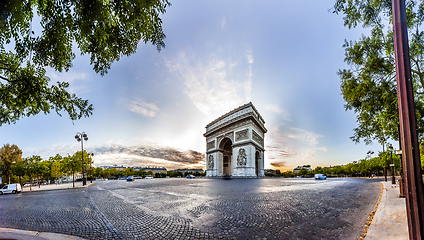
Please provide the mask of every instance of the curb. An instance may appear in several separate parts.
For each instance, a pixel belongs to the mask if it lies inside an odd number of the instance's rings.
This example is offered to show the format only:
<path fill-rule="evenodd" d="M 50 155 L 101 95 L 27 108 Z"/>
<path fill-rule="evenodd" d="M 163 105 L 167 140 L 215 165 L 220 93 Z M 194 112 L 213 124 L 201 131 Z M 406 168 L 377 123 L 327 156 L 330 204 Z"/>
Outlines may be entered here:
<path fill-rule="evenodd" d="M 27 240 L 68 240 L 72 239 L 79 240 L 85 240 L 84 238 L 62 234 L 46 232 L 41 232 L 25 230 L 6 228 L 0 228 L 0 239 L 6 239 Z"/>
<path fill-rule="evenodd" d="M 77 189 L 82 188 L 86 188 L 90 187 L 90 186 L 95 184 L 95 182 L 93 183 L 91 183 L 85 186 L 71 187 L 57 188 L 49 189 L 45 189 L 41 188 L 37 190 L 31 190 L 21 191 L 21 193 L 29 193 L 41 191 L 49 191 L 64 190 Z"/>
<path fill-rule="evenodd" d="M 378 200 L 375 208 L 374 211 L 369 214 L 369 216 L 366 221 L 364 225 L 364 229 L 359 237 L 360 240 L 365 239 L 369 228 L 371 225 L 371 224 L 376 212 L 377 211 L 382 199 L 384 191 L 384 186 L 382 182 L 379 182 L 381 186 L 380 196 Z"/>

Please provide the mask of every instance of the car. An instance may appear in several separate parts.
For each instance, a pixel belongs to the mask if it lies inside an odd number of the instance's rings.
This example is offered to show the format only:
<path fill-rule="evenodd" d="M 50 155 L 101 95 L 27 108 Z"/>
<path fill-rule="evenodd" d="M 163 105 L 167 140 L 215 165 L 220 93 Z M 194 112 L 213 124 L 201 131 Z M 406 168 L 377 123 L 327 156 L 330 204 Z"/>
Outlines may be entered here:
<path fill-rule="evenodd" d="M 20 193 L 22 190 L 21 185 L 19 183 L 15 183 L 13 184 L 8 184 L 4 186 L 4 187 L 0 189 L 0 194 L 11 193 L 15 193 L 13 194 Z"/>
<path fill-rule="evenodd" d="M 144 179 L 153 179 L 153 176 L 149 175 L 144 177 L 146 178 Z"/>
<path fill-rule="evenodd" d="M 228 174 L 224 174 L 226 175 L 223 175 L 222 179 L 227 180 L 231 180 L 232 178 L 232 176 Z"/>
<path fill-rule="evenodd" d="M 127 179 L 127 181 L 134 181 L 135 177 L 134 179 L 134 176 L 128 176 Z"/>
<path fill-rule="evenodd" d="M 322 174 L 315 174 L 315 180 L 324 180 L 328 177 L 326 175 Z"/>
<path fill-rule="evenodd" d="M 194 178 L 196 177 L 190 174 L 185 177 L 190 178 Z"/>

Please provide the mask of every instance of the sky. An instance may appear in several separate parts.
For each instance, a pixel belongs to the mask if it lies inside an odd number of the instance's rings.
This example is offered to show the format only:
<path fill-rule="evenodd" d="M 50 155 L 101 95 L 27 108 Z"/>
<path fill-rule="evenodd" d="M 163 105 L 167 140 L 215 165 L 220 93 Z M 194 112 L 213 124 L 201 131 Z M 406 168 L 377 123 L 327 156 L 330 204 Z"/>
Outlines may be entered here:
<path fill-rule="evenodd" d="M 352 111 L 345 111 L 343 98 L 340 93 L 340 80 L 337 74 L 339 69 L 350 68 L 344 61 L 343 40 L 357 40 L 366 30 L 344 28 L 342 16 L 331 13 L 334 0 L 228 1 L 191 1 L 181 0 L 173 2 L 162 17 L 166 48 L 159 52 L 150 44 L 139 43 L 137 53 L 114 62 L 105 77 L 95 73 L 87 56 L 77 56 L 70 71 L 61 73 L 49 69 L 47 73 L 52 82 L 65 81 L 70 83 L 69 91 L 91 102 L 95 108 L 92 116 L 72 122 L 65 112 L 62 117 L 54 113 L 23 118 L 15 124 L 0 126 L 0 144 L 15 144 L 23 150 L 23 157 L 39 155 L 46 159 L 57 154 L 72 154 L 81 149 L 81 144 L 73 138 L 77 132 L 85 132 L 89 139 L 84 145 L 84 149 L 95 154 L 93 159 L 95 166 L 115 164 L 129 166 L 162 166 L 170 169 L 191 167 L 196 168 L 205 168 L 204 154 L 206 150 L 205 126 L 218 117 L 248 102 L 252 102 L 264 119 L 268 131 L 265 135 L 265 168 L 288 170 L 300 165 L 325 166 L 345 164 L 365 158 L 368 150 L 381 151 L 382 147 L 376 144 L 366 146 L 363 142 L 356 144 L 349 138 L 357 125 L 355 115 Z"/>

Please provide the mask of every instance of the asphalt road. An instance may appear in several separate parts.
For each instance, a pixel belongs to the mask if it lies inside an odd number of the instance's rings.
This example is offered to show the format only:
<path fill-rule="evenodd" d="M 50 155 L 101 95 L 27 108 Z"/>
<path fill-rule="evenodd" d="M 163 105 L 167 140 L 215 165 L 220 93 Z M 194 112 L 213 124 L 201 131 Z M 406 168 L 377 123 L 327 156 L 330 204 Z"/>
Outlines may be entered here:
<path fill-rule="evenodd" d="M 374 210 L 379 197 L 381 188 L 378 179 L 331 179 L 320 181 L 312 179 L 235 179 L 231 180 L 211 179 L 175 179 L 138 179 L 132 183 L 122 180 L 98 182 L 88 188 L 24 193 L 4 195 L 0 196 L 0 227 L 73 235 L 89 239 L 263 239 L 357 239 L 369 214 Z"/>

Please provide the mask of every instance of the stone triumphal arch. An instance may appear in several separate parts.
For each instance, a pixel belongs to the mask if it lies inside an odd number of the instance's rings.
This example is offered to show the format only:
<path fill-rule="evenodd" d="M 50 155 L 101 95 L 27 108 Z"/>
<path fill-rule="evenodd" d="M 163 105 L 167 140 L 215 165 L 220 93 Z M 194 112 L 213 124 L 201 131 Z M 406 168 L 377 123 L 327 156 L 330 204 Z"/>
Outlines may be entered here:
<path fill-rule="evenodd" d="M 228 175 L 236 177 L 260 177 L 264 176 L 264 136 L 267 131 L 264 120 L 251 102 L 248 103 L 233 110 L 213 121 L 206 126 L 206 132 L 204 135 L 206 138 L 206 168 L 208 177 L 216 177 Z"/>

